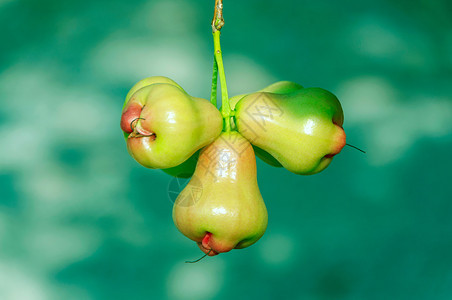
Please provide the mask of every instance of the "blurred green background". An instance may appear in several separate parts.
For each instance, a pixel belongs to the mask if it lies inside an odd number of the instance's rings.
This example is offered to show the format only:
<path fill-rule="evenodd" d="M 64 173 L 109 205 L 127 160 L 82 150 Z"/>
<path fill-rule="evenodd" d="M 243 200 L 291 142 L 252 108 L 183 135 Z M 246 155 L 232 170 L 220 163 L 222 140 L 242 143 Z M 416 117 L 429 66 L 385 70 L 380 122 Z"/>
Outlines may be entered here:
<path fill-rule="evenodd" d="M 452 190 L 451 186 L 452 106 L 452 2 L 447 0 L 313 1 L 279 1 L 273 0 L 225 1 L 222 45 L 230 95 L 257 90 L 279 80 L 293 80 L 307 87 L 319 86 L 334 92 L 343 103 L 347 141 L 368 151 L 367 156 L 347 146 L 324 173 L 303 177 L 258 162 L 258 181 L 270 215 L 266 235 L 255 245 L 189 265 L 183 261 L 202 256 L 196 245 L 177 231 L 171 219 L 172 204 L 167 193 L 171 177 L 159 171 L 144 169 L 129 156 L 118 124 L 124 97 L 133 84 L 146 76 L 163 75 L 175 80 L 192 95 L 209 98 L 212 59 L 211 22 L 214 1 L 164 0 L 110 1 L 0 0 L 0 296 L 1 300 L 94 299 L 406 299 L 452 299 Z"/>

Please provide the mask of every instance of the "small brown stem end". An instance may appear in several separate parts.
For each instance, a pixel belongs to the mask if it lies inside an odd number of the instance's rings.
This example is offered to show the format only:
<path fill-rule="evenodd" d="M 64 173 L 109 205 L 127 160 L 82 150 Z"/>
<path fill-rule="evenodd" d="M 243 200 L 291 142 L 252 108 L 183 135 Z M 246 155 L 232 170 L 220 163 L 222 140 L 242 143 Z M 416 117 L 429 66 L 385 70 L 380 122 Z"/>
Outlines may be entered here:
<path fill-rule="evenodd" d="M 212 20 L 212 30 L 213 32 L 220 31 L 223 26 L 224 26 L 223 11 L 223 1 L 221 0 L 215 0 L 215 5 L 214 16 Z"/>

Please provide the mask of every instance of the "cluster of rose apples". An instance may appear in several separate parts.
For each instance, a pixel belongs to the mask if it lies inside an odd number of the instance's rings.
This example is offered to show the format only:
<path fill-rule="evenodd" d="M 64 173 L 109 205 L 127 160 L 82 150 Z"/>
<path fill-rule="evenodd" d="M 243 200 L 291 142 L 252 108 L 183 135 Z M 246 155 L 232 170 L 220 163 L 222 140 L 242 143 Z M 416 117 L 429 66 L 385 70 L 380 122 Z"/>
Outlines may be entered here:
<path fill-rule="evenodd" d="M 178 229 L 186 236 L 196 242 L 202 251 L 211 256 L 234 249 L 244 248 L 253 244 L 264 234 L 267 224 L 267 211 L 258 187 L 255 154 L 268 164 L 277 167 L 283 167 L 296 174 L 308 175 L 318 173 L 328 166 L 333 156 L 339 153 L 345 144 L 345 134 L 343 128 L 343 112 L 337 97 L 322 88 L 304 88 L 298 84 L 286 81 L 277 82 L 257 92 L 233 97 L 228 101 L 233 114 L 226 116 L 222 115 L 215 105 L 207 100 L 190 96 L 176 83 L 167 77 L 150 77 L 140 81 L 131 89 L 126 98 L 121 118 L 121 125 L 130 155 L 143 166 L 154 169 L 160 169 L 173 176 L 191 178 L 174 203 L 173 219 Z"/>

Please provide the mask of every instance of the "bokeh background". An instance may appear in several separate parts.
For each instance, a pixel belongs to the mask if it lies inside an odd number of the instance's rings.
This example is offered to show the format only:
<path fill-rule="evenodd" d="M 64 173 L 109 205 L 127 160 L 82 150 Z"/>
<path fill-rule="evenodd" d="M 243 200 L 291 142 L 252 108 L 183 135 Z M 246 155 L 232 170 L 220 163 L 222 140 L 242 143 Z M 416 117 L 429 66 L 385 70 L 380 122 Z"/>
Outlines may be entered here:
<path fill-rule="evenodd" d="M 183 262 L 202 255 L 196 245 L 177 231 L 171 219 L 172 204 L 167 193 L 171 177 L 160 171 L 142 168 L 127 153 L 118 122 L 126 91 L 137 81 L 147 76 L 162 75 L 172 78 L 193 95 L 209 98 L 212 62 L 211 22 L 214 1 L 164 0 L 94 0 L 90 1 L 24 0 L 0 0 L 0 300 L 97 299 L 411 299 L 452 299 L 452 173 L 452 2 L 447 0 L 295 1 L 258 0 L 225 2 L 224 12 L 226 24 L 222 32 L 222 45 L 230 95 L 258 90 L 278 80 L 292 80 L 307 86 L 319 86 L 334 92 L 343 104 L 348 142 L 367 150 L 367 156 L 347 146 L 325 172 L 305 178 L 258 162 L 258 179 L 269 213 L 269 225 L 265 235 L 256 245 L 191 264 Z"/>

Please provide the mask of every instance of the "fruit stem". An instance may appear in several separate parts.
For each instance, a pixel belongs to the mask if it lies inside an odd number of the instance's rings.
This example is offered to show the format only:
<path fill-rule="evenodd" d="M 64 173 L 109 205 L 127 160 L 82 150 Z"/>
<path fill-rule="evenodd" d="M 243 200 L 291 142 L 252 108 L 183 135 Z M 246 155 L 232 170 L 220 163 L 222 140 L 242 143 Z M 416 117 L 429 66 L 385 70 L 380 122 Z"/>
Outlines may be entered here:
<path fill-rule="evenodd" d="M 231 129 L 230 119 L 231 117 L 231 110 L 229 104 L 227 88 L 226 80 L 223 62 L 222 55 L 220 40 L 220 31 L 224 24 L 223 13 L 223 0 L 215 0 L 215 7 L 214 16 L 212 22 L 212 27 L 214 43 L 214 55 L 216 64 L 218 69 L 220 81 L 222 102 L 222 107 L 221 111 L 225 126 L 224 129 L 228 133 Z"/>
<path fill-rule="evenodd" d="M 210 102 L 216 107 L 217 107 L 217 90 L 218 72 L 218 67 L 215 56 L 214 58 L 213 69 L 212 79 L 211 96 Z"/>

